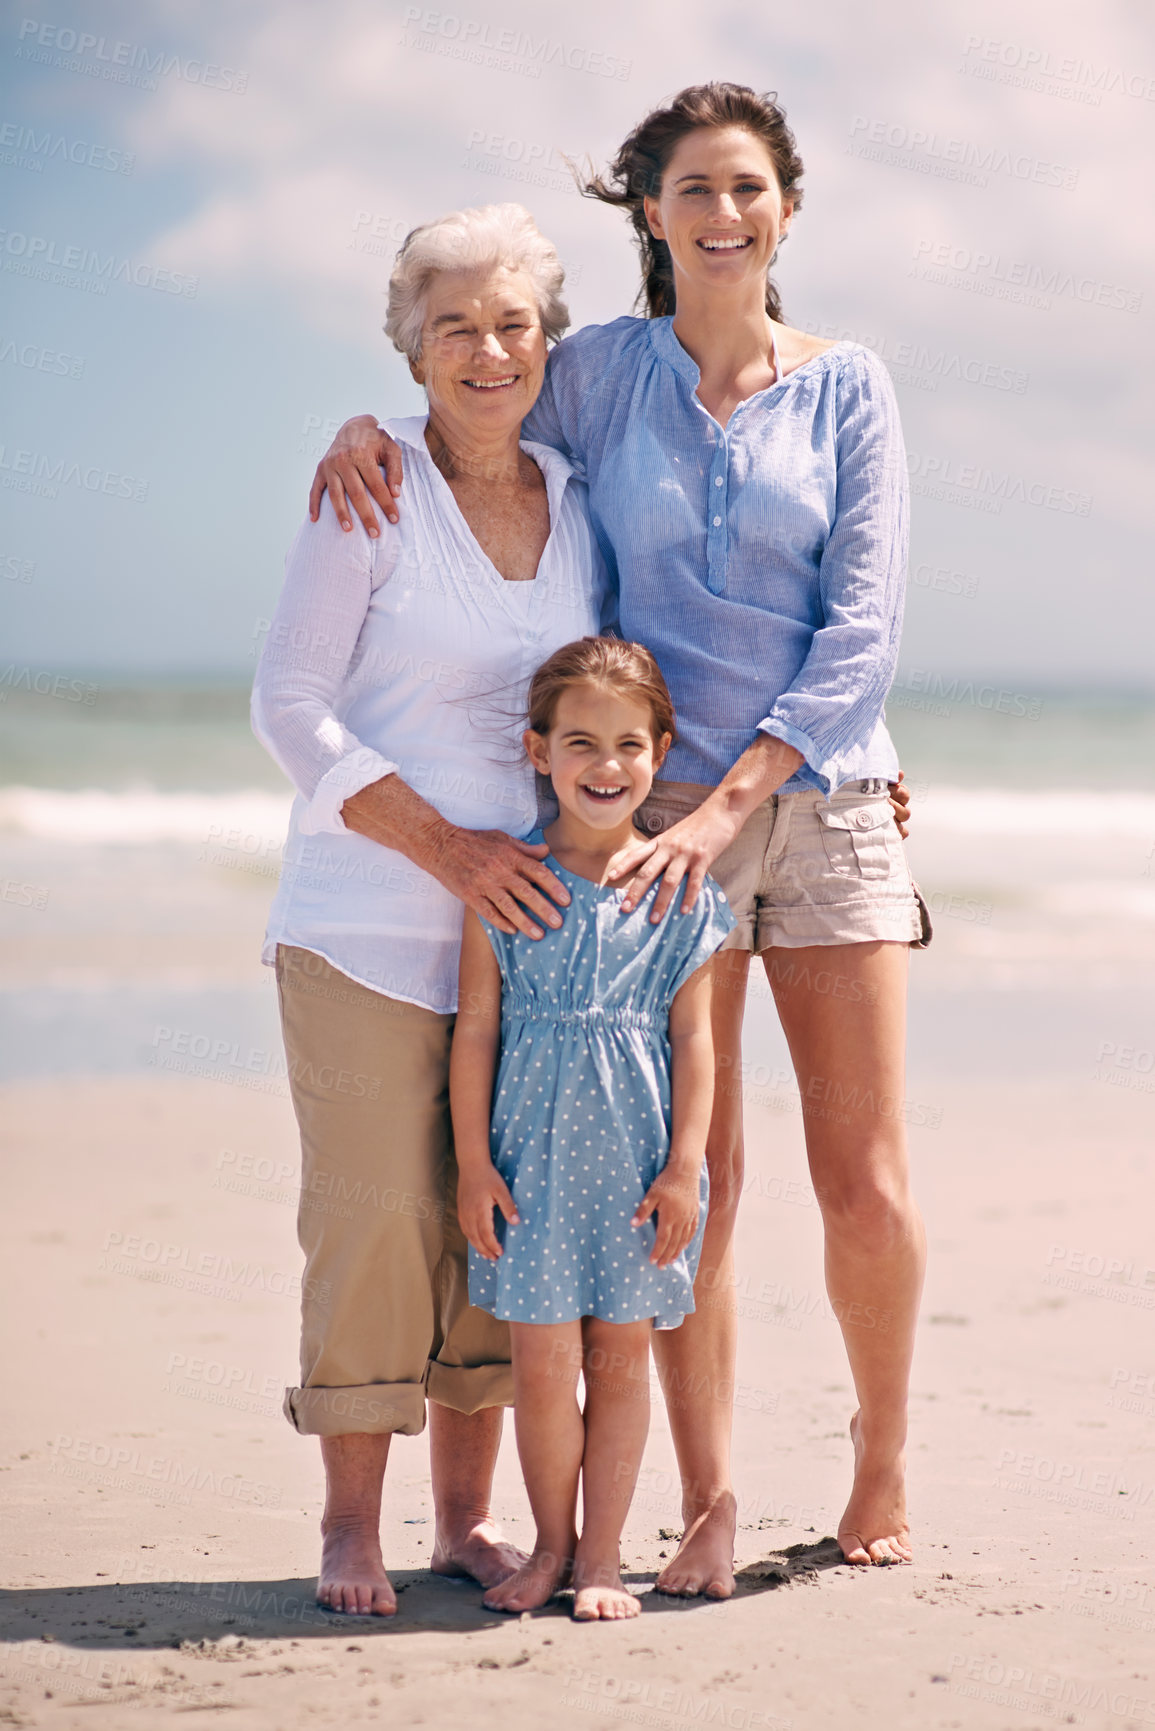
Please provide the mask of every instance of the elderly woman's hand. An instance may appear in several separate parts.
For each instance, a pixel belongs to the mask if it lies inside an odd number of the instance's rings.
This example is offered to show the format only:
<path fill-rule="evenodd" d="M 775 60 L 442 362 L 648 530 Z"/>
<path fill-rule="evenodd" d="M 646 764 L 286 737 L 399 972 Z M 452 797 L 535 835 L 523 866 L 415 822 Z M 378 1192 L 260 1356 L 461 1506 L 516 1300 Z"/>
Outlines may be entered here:
<path fill-rule="evenodd" d="M 356 512 L 370 537 L 378 536 L 379 526 L 373 504 L 375 500 L 391 524 L 400 520 L 395 500 L 401 490 L 403 470 L 400 448 L 370 414 L 352 418 L 344 423 L 317 468 L 309 495 L 309 514 L 312 521 L 318 521 L 322 496 L 328 490 L 330 503 L 344 531 L 352 530 L 351 508 Z"/>
<path fill-rule="evenodd" d="M 341 806 L 342 821 L 350 829 L 399 852 L 440 881 L 451 893 L 506 935 L 519 930 L 534 939 L 544 936 L 533 915 L 555 929 L 562 924 L 557 905 L 566 907 L 571 899 L 563 884 L 543 862 L 549 848 L 544 843 L 530 844 L 499 830 L 473 831 L 450 823 L 398 775 L 391 774 L 351 795 Z"/>
<path fill-rule="evenodd" d="M 562 917 L 554 903 L 566 906 L 571 898 L 562 883 L 544 863 L 548 848 L 545 844 L 528 844 L 497 830 L 473 831 L 446 825 L 431 842 L 426 858 L 419 862 L 460 900 L 503 933 L 510 934 L 517 930 L 536 940 L 545 934 L 532 918 L 533 914 L 554 930 L 562 925 Z"/>

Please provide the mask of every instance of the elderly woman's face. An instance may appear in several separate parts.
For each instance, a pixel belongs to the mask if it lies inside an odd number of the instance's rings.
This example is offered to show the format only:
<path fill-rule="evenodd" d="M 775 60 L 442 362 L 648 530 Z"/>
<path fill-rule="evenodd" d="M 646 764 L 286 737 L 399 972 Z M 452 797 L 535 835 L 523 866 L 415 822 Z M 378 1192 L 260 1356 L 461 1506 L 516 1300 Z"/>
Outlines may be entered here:
<path fill-rule="evenodd" d="M 415 379 L 425 387 L 432 413 L 450 421 L 467 422 L 470 428 L 485 433 L 515 432 L 540 393 L 544 376 L 546 345 L 531 281 L 525 272 L 504 269 L 444 273 L 435 278 L 428 297 L 423 327 L 421 357 L 412 367 Z"/>

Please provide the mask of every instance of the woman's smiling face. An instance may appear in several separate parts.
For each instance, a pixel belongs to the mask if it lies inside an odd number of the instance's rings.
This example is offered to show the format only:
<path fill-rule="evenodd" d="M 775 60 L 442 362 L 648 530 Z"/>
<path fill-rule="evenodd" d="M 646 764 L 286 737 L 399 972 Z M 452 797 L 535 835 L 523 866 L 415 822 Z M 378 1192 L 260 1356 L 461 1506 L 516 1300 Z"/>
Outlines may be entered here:
<path fill-rule="evenodd" d="M 669 246 L 676 276 L 702 287 L 734 288 L 754 279 L 763 283 L 780 239 L 787 232 L 792 213 L 792 202 L 784 202 L 770 152 L 762 140 L 740 127 L 695 129 L 677 142 L 664 172 L 659 196 L 645 199 L 645 211 L 652 233 Z"/>
<path fill-rule="evenodd" d="M 411 367 L 416 380 L 425 386 L 431 413 L 448 424 L 456 423 L 488 437 L 517 429 L 539 395 L 544 376 L 546 345 L 531 279 L 521 270 L 443 272 L 433 280 L 426 302 L 420 359 Z"/>

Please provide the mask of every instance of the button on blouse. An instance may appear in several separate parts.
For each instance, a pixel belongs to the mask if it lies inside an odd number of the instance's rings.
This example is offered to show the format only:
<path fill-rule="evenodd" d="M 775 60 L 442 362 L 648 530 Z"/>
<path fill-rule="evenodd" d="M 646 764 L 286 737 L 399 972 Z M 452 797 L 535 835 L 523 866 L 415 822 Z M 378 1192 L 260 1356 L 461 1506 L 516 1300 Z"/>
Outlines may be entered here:
<path fill-rule="evenodd" d="M 715 785 L 761 730 L 796 748 L 806 761 L 782 791 L 817 787 L 829 793 L 848 780 L 893 777 L 898 761 L 883 722 L 883 705 L 896 665 L 905 587 L 908 488 L 904 446 L 891 382 L 883 364 L 860 344 L 838 344 L 737 405 L 723 428 L 696 397 L 700 370 L 673 333 L 672 320 L 625 318 L 579 331 L 551 351 L 543 391 L 524 427 L 527 435 L 567 452 L 587 473 L 593 526 L 619 588 L 620 630 L 652 648 L 668 681 L 678 717 L 678 739 L 662 771 L 668 779 Z"/>

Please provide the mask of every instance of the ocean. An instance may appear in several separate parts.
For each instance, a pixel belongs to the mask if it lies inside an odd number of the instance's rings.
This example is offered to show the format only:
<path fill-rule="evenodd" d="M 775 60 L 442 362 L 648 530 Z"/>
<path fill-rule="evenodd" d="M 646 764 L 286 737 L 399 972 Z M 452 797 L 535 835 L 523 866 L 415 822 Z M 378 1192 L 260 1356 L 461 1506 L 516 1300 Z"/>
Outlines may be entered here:
<path fill-rule="evenodd" d="M 249 732 L 247 687 L 235 681 L 22 682 L 17 671 L 0 681 L 0 1077 L 144 1073 L 163 1063 L 178 1031 L 242 1069 L 279 1050 L 275 995 L 258 956 L 264 917 L 275 886 L 290 794 L 286 781 Z M 912 956 L 910 1055 L 915 1086 L 933 1087 L 934 1077 L 1093 1074 L 1109 1086 L 1155 1087 L 1155 701 L 1125 694 L 1023 693 L 961 680 L 915 691 L 909 679 L 893 692 L 887 715 L 915 801 L 909 857 L 936 921 L 934 945 Z M 748 1042 L 769 1073 L 780 1071 L 785 1054 L 764 981 L 751 987 Z"/>

